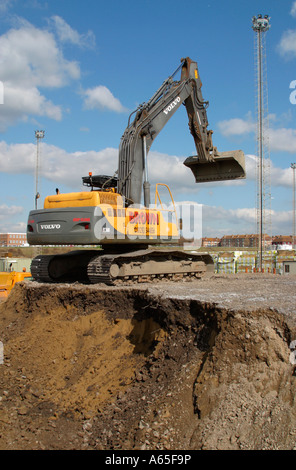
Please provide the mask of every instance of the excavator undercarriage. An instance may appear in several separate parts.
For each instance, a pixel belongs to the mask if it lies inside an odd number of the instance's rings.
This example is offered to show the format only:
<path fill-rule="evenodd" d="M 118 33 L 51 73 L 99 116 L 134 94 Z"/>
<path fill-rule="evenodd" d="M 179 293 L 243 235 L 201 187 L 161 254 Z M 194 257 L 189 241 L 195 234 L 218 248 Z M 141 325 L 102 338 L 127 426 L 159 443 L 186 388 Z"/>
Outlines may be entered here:
<path fill-rule="evenodd" d="M 86 251 L 74 251 L 64 255 L 41 255 L 34 258 L 31 267 L 31 272 L 34 279 L 40 282 L 71 282 L 75 281 L 94 284 L 101 283 L 112 285 L 152 281 L 168 279 L 173 280 L 200 278 L 207 273 L 213 272 L 213 259 L 208 255 L 174 250 L 170 251 L 166 250 L 139 249 L 126 253 L 108 254 L 94 250 Z"/>

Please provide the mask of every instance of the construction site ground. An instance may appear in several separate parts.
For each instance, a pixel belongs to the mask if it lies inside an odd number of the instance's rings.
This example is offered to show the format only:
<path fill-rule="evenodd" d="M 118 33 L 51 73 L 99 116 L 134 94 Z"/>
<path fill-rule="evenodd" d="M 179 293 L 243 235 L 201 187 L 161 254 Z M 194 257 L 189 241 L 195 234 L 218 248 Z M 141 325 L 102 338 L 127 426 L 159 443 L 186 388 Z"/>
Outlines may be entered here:
<path fill-rule="evenodd" d="M 296 275 L 248 274 L 213 275 L 207 279 L 184 282 L 165 281 L 126 286 L 67 284 L 56 285 L 27 281 L 16 285 L 7 300 L 0 303 L 0 338 L 2 349 L 0 368 L 0 450 L 233 450 L 296 450 L 295 356 L 293 346 L 296 339 Z"/>

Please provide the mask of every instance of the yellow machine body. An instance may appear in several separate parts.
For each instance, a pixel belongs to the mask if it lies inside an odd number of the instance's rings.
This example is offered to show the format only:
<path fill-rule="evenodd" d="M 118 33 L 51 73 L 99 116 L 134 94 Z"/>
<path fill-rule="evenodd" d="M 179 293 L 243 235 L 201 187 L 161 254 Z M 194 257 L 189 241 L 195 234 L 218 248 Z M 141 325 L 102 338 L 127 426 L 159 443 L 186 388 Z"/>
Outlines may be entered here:
<path fill-rule="evenodd" d="M 44 202 L 44 209 L 76 208 L 91 207 L 99 207 L 102 211 L 107 222 L 114 230 L 114 232 L 125 237 L 129 237 L 138 236 L 150 238 L 165 239 L 172 238 L 176 240 L 179 236 L 178 221 L 175 206 L 173 201 L 172 210 L 164 208 L 161 203 L 161 209 L 150 209 L 144 208 L 124 207 L 122 196 L 114 191 L 84 191 L 80 192 L 68 193 L 47 196 Z"/>

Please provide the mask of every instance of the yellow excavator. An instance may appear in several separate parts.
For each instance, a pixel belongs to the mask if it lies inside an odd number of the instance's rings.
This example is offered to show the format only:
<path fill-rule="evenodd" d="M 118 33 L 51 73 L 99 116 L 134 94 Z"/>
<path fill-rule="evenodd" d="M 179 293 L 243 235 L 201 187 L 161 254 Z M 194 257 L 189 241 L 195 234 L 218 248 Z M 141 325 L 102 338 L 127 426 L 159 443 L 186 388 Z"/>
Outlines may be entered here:
<path fill-rule="evenodd" d="M 188 58 L 181 59 L 181 64 L 176 70 L 161 86 L 148 102 L 141 104 L 130 116 L 119 146 L 118 169 L 114 176 L 98 175 L 89 175 L 82 178 L 83 184 L 90 189 L 80 192 L 50 195 L 45 198 L 43 209 L 30 210 L 27 227 L 27 240 L 30 245 L 100 245 L 103 250 L 87 249 L 78 249 L 63 255 L 40 255 L 33 259 L 31 266 L 31 274 L 36 281 L 45 282 L 63 282 L 78 281 L 82 282 L 114 284 L 120 281 L 139 281 L 167 277 L 178 278 L 187 276 L 200 277 L 213 268 L 213 260 L 209 255 L 190 252 L 172 247 L 177 246 L 180 239 L 180 221 L 173 201 L 170 209 L 163 207 L 159 193 L 159 184 L 156 188 L 154 206 L 151 205 L 150 184 L 148 178 L 148 154 L 152 144 L 159 133 L 175 112 L 184 104 L 186 108 L 189 122 L 189 129 L 194 139 L 197 155 L 188 157 L 183 164 L 191 170 L 197 183 L 245 178 L 245 158 L 242 150 L 219 153 L 212 143 L 212 131 L 208 129 L 207 112 L 208 102 L 204 101 L 201 90 L 202 85 L 199 74 L 197 63 Z M 175 80 L 175 76 L 179 71 L 181 76 L 179 80 Z M 160 249 L 159 245 L 167 246 Z"/>

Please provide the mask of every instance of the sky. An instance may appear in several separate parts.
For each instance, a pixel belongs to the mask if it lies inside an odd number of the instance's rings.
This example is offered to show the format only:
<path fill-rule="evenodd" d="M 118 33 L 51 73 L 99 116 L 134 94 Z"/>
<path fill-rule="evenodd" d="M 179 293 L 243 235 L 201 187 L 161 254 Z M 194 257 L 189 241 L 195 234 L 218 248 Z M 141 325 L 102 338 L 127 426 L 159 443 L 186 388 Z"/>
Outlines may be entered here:
<path fill-rule="evenodd" d="M 0 232 L 25 232 L 29 211 L 35 207 L 37 152 L 35 130 L 45 130 L 45 136 L 40 142 L 38 173 L 39 209 L 47 195 L 54 194 L 57 186 L 61 192 L 85 191 L 81 179 L 89 173 L 113 175 L 117 169 L 118 147 L 130 114 L 142 103 L 148 101 L 165 80 L 176 70 L 182 57 L 189 57 L 198 63 L 204 99 L 209 101 L 208 115 L 209 129 L 213 129 L 213 142 L 219 151 L 244 150 L 248 177 L 240 181 L 196 184 L 190 170 L 183 165 L 185 158 L 196 153 L 184 106 L 180 107 L 153 143 L 148 156 L 148 169 L 152 190 L 157 182 L 169 184 L 175 202 L 190 201 L 202 205 L 202 236 L 213 237 L 234 234 L 256 233 L 257 177 L 257 131 L 255 51 L 255 34 L 252 28 L 252 16 L 270 15 L 270 29 L 265 33 L 266 46 L 268 146 L 266 156 L 270 158 L 270 169 L 266 174 L 266 181 L 270 178 L 270 188 L 266 184 L 266 227 L 272 235 L 291 235 L 293 231 L 293 172 L 290 165 L 296 160 L 296 1 L 290 0 L 137 0 L 83 0 L 25 0 L 0 0 Z"/>

